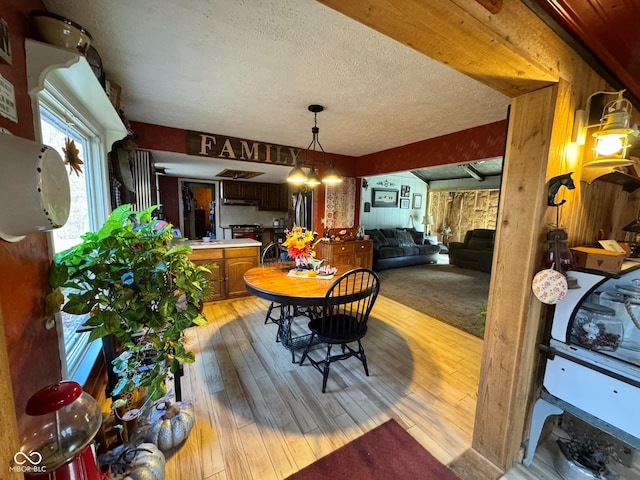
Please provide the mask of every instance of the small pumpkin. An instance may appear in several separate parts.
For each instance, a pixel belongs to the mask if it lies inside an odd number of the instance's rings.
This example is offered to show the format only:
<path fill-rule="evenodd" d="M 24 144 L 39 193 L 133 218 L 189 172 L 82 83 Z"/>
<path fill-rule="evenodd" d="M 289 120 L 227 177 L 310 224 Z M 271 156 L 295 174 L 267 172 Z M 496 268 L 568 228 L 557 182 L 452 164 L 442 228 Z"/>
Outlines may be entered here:
<path fill-rule="evenodd" d="M 109 465 L 111 473 L 109 479 L 114 480 L 165 480 L 165 458 L 163 453 L 152 443 L 143 443 L 137 446 L 129 445 L 122 445 L 100 457 L 99 461 L 103 464 Z"/>
<path fill-rule="evenodd" d="M 160 402 L 150 415 L 149 419 L 150 427 L 146 436 L 146 441 L 150 442 L 156 445 L 161 451 L 165 452 L 181 444 L 188 436 L 195 422 L 194 407 L 190 402 L 178 402 L 174 403 L 164 402 Z"/>

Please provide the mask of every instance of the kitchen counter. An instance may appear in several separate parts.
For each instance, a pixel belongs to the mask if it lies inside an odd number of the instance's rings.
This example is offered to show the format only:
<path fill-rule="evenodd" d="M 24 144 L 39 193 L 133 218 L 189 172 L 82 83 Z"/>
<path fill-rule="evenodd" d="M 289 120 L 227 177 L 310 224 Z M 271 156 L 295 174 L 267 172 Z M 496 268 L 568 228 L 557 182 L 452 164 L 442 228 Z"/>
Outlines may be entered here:
<path fill-rule="evenodd" d="M 206 242 L 199 240 L 191 240 L 182 242 L 178 242 L 175 244 L 181 244 L 190 246 L 193 250 L 200 249 L 221 249 L 243 247 L 261 247 L 262 243 L 256 240 L 248 238 L 241 238 L 237 239 L 233 239 L 221 240 L 217 239 Z"/>

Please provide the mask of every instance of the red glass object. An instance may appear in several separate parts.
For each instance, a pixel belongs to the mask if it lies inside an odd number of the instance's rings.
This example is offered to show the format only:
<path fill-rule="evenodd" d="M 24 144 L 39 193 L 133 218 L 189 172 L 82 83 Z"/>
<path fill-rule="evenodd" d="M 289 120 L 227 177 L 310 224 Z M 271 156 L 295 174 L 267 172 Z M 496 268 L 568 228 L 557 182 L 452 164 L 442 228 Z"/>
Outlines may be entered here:
<path fill-rule="evenodd" d="M 93 439 L 101 424 L 102 416 L 99 406 L 95 399 L 83 391 L 78 383 L 70 381 L 64 381 L 44 387 L 29 398 L 25 411 L 28 415 L 21 420 L 22 445 L 20 451 L 14 455 L 14 464 L 11 468 L 24 474 L 25 478 L 31 480 L 106 480 L 110 474 L 98 466 L 96 453 Z"/>
<path fill-rule="evenodd" d="M 552 268 L 564 274 L 572 268 L 573 264 L 573 258 L 571 252 L 566 243 L 568 236 L 565 230 L 561 229 L 555 229 L 547 232 L 547 237 L 548 249 L 544 257 L 543 262 L 544 267 L 548 268 Z"/>

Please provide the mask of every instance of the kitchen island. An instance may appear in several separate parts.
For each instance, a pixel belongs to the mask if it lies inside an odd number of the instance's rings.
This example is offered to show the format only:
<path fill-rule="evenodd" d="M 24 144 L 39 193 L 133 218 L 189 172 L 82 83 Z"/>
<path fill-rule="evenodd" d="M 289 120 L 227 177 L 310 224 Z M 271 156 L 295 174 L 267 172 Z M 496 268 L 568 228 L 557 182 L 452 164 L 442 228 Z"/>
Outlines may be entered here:
<path fill-rule="evenodd" d="M 261 242 L 247 238 L 218 240 L 206 242 L 199 240 L 176 242 L 176 244 L 188 245 L 193 249 L 188 258 L 198 265 L 205 265 L 210 271 L 207 277 L 211 282 L 211 292 L 206 298 L 206 302 L 214 301 L 227 298 L 233 298 L 248 295 L 243 279 L 244 272 L 260 264 L 260 256 Z"/>

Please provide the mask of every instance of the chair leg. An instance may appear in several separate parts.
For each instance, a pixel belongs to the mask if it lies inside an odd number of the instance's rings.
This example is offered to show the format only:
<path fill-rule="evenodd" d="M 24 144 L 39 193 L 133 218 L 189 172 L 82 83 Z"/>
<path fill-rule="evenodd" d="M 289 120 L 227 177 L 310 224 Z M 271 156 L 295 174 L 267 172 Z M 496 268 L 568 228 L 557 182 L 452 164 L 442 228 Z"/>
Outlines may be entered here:
<path fill-rule="evenodd" d="M 299 365 L 303 366 L 303 363 L 307 356 L 310 348 L 315 337 L 315 333 L 312 333 L 308 344 L 306 345 L 301 358 Z"/>
<path fill-rule="evenodd" d="M 289 314 L 289 306 L 280 305 L 280 317 L 277 323 L 278 327 L 276 334 L 276 342 L 281 342 L 281 336 L 283 331 L 283 327 L 286 321 Z"/>
<path fill-rule="evenodd" d="M 331 351 L 332 345 L 328 343 L 327 353 L 326 355 L 324 368 L 322 374 L 323 372 L 323 378 L 322 393 L 325 393 L 326 389 L 326 386 L 329 374 L 331 360 L 330 359 L 331 355 Z"/>
<path fill-rule="evenodd" d="M 359 352 L 359 357 L 363 364 L 366 376 L 369 376 L 369 374 L 367 362 L 365 352 L 360 340 L 358 340 Z"/>

